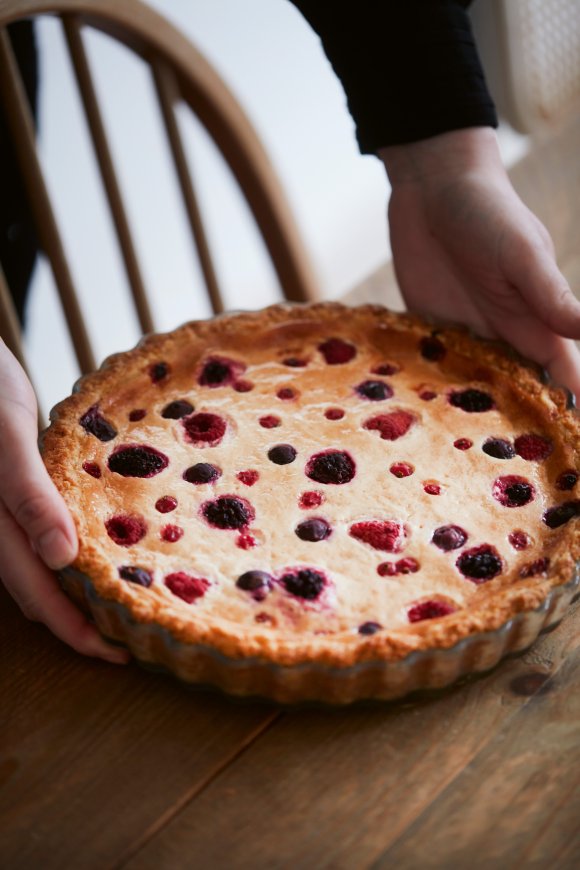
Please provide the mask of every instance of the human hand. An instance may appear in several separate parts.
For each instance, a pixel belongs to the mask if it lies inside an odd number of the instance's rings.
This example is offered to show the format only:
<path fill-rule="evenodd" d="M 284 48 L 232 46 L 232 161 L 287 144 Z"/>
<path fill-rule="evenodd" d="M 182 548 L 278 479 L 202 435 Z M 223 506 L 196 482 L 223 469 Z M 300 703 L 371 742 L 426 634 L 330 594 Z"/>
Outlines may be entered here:
<path fill-rule="evenodd" d="M 32 387 L 21 367 L 0 339 L 0 577 L 5 587 L 27 618 L 44 623 L 55 635 L 82 654 L 98 657 L 114 663 L 127 663 L 128 653 L 108 644 L 60 589 L 52 569 L 61 569 L 75 558 L 78 546 L 75 526 L 63 500 L 46 471 L 37 447 L 37 404 Z"/>
<path fill-rule="evenodd" d="M 502 164 L 495 134 L 491 128 L 475 128 L 447 133 L 408 145 L 387 147 L 380 151 L 393 189 L 389 206 L 389 222 L 395 272 L 408 309 L 443 320 L 464 323 L 483 336 L 504 339 L 524 355 L 548 370 L 555 382 L 567 386 L 580 401 L 580 353 L 573 339 L 580 339 L 580 307 L 556 264 L 552 242 L 547 230 L 516 194 Z"/>

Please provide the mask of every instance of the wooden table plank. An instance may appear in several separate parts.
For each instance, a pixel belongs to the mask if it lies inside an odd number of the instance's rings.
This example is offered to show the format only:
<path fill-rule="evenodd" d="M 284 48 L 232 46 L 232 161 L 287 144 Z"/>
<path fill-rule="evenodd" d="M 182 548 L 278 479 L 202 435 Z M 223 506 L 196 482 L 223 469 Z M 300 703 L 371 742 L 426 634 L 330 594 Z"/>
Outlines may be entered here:
<path fill-rule="evenodd" d="M 258 735 L 276 713 L 272 705 L 245 705 L 206 691 L 190 691 L 172 679 L 131 666 L 123 668 L 80 657 L 52 637 L 45 628 L 26 622 L 2 589 L 0 596 L 2 631 L 0 639 L 0 683 L 2 687 L 0 727 L 0 867 L 15 870 L 109 867 L 163 824 L 214 777 L 234 757 Z"/>
<path fill-rule="evenodd" d="M 540 690 L 546 674 L 556 674 L 567 656 L 580 642 L 580 605 L 576 604 L 572 613 L 555 632 L 544 636 L 536 647 L 523 657 L 505 662 L 490 675 L 432 698 L 392 705 L 353 708 L 341 711 L 303 710 L 286 714 L 214 781 L 124 866 L 134 870 L 177 867 L 186 855 L 195 855 L 198 867 L 234 868 L 283 867 L 350 868 L 368 867 L 402 836 L 438 797 L 486 747 L 503 725 L 518 715 L 525 716 L 531 693 Z"/>

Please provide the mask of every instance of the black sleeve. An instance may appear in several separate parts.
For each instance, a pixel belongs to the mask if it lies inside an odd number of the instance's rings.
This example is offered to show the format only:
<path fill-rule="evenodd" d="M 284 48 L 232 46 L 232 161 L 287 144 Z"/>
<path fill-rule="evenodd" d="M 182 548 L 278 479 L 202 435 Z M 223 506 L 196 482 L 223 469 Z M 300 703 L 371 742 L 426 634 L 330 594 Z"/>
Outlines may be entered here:
<path fill-rule="evenodd" d="M 344 87 L 350 112 L 355 122 L 359 147 L 362 153 L 375 153 L 380 147 L 420 140 L 451 130 L 475 126 L 497 126 L 496 111 L 486 85 L 466 8 L 471 0 L 327 0 L 290 0 L 302 13 L 320 37 L 326 54 Z"/>

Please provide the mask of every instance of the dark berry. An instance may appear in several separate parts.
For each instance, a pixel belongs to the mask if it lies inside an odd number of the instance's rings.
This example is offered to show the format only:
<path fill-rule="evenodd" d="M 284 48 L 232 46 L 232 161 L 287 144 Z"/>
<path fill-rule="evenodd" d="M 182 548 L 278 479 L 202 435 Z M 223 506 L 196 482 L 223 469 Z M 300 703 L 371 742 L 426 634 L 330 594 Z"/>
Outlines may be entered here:
<path fill-rule="evenodd" d="M 550 528 L 556 528 L 567 523 L 570 520 L 580 515 L 580 501 L 575 500 L 573 501 L 564 502 L 545 511 L 543 518 L 544 523 Z"/>
<path fill-rule="evenodd" d="M 467 438 L 460 438 L 454 441 L 454 447 L 460 450 L 464 451 L 469 449 L 473 446 L 473 442 Z"/>
<path fill-rule="evenodd" d="M 169 524 L 164 526 L 161 530 L 161 539 L 167 542 L 173 543 L 177 541 L 183 536 L 184 532 L 182 527 L 175 525 Z"/>
<path fill-rule="evenodd" d="M 185 431 L 187 440 L 194 445 L 205 446 L 216 446 L 222 439 L 226 431 L 226 421 L 218 415 L 206 412 L 202 412 L 182 419 L 182 424 Z"/>
<path fill-rule="evenodd" d="M 251 392 L 254 388 L 254 384 L 247 380 L 238 380 L 234 383 L 233 388 L 236 392 L 241 393 Z"/>
<path fill-rule="evenodd" d="M 161 413 L 162 417 L 168 419 L 180 419 L 194 412 L 194 407 L 187 400 L 176 400 L 166 405 Z"/>
<path fill-rule="evenodd" d="M 423 486 L 425 493 L 432 495 L 440 495 L 441 491 L 441 486 L 438 484 L 432 483 L 428 483 Z"/>
<path fill-rule="evenodd" d="M 442 342 L 437 338 L 432 336 L 430 337 L 424 337 L 421 339 L 419 344 L 421 356 L 430 361 L 439 361 L 446 355 L 446 349 Z"/>
<path fill-rule="evenodd" d="M 93 462 L 85 461 L 82 466 L 83 470 L 88 474 L 94 478 L 97 479 L 101 478 L 101 469 L 98 463 Z"/>
<path fill-rule="evenodd" d="M 358 627 L 358 633 L 362 635 L 372 635 L 376 633 L 382 629 L 382 625 L 376 622 L 369 621 L 362 624 Z"/>
<path fill-rule="evenodd" d="M 289 444 L 280 444 L 273 447 L 269 450 L 267 455 L 271 462 L 278 465 L 284 465 L 292 463 L 295 459 L 297 455 L 297 452 L 293 446 Z"/>
<path fill-rule="evenodd" d="M 296 394 L 295 390 L 289 387 L 285 387 L 278 390 L 276 394 L 278 399 L 283 401 L 287 401 L 291 400 L 295 398 Z"/>
<path fill-rule="evenodd" d="M 345 414 L 344 410 L 337 408 L 331 408 L 326 410 L 324 415 L 326 419 L 333 421 L 339 420 L 343 418 Z"/>
<path fill-rule="evenodd" d="M 354 538 L 378 550 L 395 553 L 400 551 L 404 545 L 406 536 L 406 532 L 403 524 L 395 521 L 388 520 L 384 521 L 380 520 L 364 521 L 353 524 L 349 530 L 349 535 Z"/>
<path fill-rule="evenodd" d="M 493 398 L 487 393 L 474 388 L 469 388 L 461 391 L 452 391 L 449 400 L 451 405 L 460 409 L 468 413 L 479 413 L 486 412 L 494 408 L 495 404 Z"/>
<path fill-rule="evenodd" d="M 312 569 L 299 569 L 285 573 L 280 579 L 280 582 L 289 593 L 297 597 L 307 600 L 315 600 L 321 593 L 325 585 L 325 579 L 323 574 Z"/>
<path fill-rule="evenodd" d="M 492 489 L 492 495 L 503 506 L 511 508 L 523 506 L 534 500 L 535 494 L 535 489 L 525 478 L 514 475 L 507 475 L 496 479 L 493 484 Z"/>
<path fill-rule="evenodd" d="M 237 479 L 244 484 L 248 486 L 252 486 L 256 483 L 259 478 L 259 472 L 255 470 L 245 470 L 247 471 L 242 471 L 237 474 Z"/>
<path fill-rule="evenodd" d="M 305 471 L 306 475 L 311 479 L 324 484 L 340 485 L 350 482 L 355 475 L 356 467 L 355 462 L 349 454 L 343 451 L 332 450 L 328 450 L 314 455 L 308 460 Z"/>
<path fill-rule="evenodd" d="M 153 579 L 152 574 L 147 570 L 137 566 L 126 565 L 119 567 L 118 572 L 121 578 L 129 582 L 145 587 L 151 586 Z"/>
<path fill-rule="evenodd" d="M 164 362 L 159 362 L 151 365 L 148 370 L 149 375 L 153 383 L 158 383 L 165 379 L 169 375 L 170 368 L 168 364 Z"/>
<path fill-rule="evenodd" d="M 105 522 L 105 527 L 110 538 L 117 544 L 121 546 L 130 546 L 136 544 L 145 536 L 147 528 L 144 519 L 138 516 L 124 515 L 116 515 Z"/>
<path fill-rule="evenodd" d="M 263 571 L 257 570 L 250 570 L 241 575 L 236 581 L 236 585 L 240 590 L 251 592 L 254 599 L 258 601 L 264 600 L 272 587 L 273 581 L 271 575 Z"/>
<path fill-rule="evenodd" d="M 480 584 L 489 580 L 501 573 L 503 566 L 501 559 L 495 548 L 490 545 L 484 544 L 466 551 L 458 558 L 456 564 L 463 575 L 476 584 Z"/>
<path fill-rule="evenodd" d="M 400 410 L 370 418 L 363 423 L 363 428 L 372 431 L 379 431 L 381 439 L 394 441 L 405 435 L 409 430 L 415 421 L 415 417 L 407 411 Z"/>
<path fill-rule="evenodd" d="M 531 542 L 529 537 L 526 533 L 521 530 L 515 530 L 509 534 L 508 539 L 509 542 L 515 550 L 522 550 L 527 549 Z"/>
<path fill-rule="evenodd" d="M 324 497 L 321 492 L 313 491 L 308 491 L 301 494 L 299 501 L 299 507 L 303 509 L 307 509 L 320 506 L 324 502 Z"/>
<path fill-rule="evenodd" d="M 556 486 L 559 490 L 566 491 L 572 490 L 575 486 L 578 480 L 578 473 L 574 470 L 569 470 L 561 473 L 557 479 Z"/>
<path fill-rule="evenodd" d="M 246 367 L 243 363 L 219 356 L 215 356 L 208 359 L 204 364 L 198 380 L 200 385 L 212 388 L 228 385 L 234 381 L 244 372 Z"/>
<path fill-rule="evenodd" d="M 290 367 L 305 367 L 307 364 L 307 360 L 301 358 L 293 357 L 289 357 L 283 360 L 283 365 Z"/>
<path fill-rule="evenodd" d="M 130 422 L 136 422 L 140 421 L 146 417 L 147 413 L 147 409 L 134 409 L 129 413 L 128 418 Z"/>
<path fill-rule="evenodd" d="M 327 539 L 331 533 L 331 526 L 326 520 L 319 518 L 310 518 L 300 523 L 295 530 L 295 534 L 302 540 L 310 542 L 318 542 Z"/>
<path fill-rule="evenodd" d="M 355 357 L 357 352 L 355 346 L 339 338 L 331 338 L 319 345 L 318 349 L 322 354 L 327 364 L 331 365 L 342 364 L 349 362 Z"/>
<path fill-rule="evenodd" d="M 169 574 L 165 578 L 165 584 L 175 596 L 183 600 L 187 603 L 192 603 L 197 599 L 203 596 L 210 585 L 209 581 L 205 578 L 194 577 L 184 572 L 177 572 Z"/>
<path fill-rule="evenodd" d="M 374 367 L 371 371 L 372 375 L 373 374 L 384 376 L 392 376 L 400 371 L 400 367 L 394 364 L 384 363 L 386 364 L 380 364 Z"/>
<path fill-rule="evenodd" d="M 521 578 L 527 578 L 532 576 L 536 576 L 547 573 L 550 561 L 548 557 L 543 557 L 521 567 L 519 574 Z"/>
<path fill-rule="evenodd" d="M 413 474 L 414 468 L 411 464 L 404 462 L 398 462 L 392 464 L 389 469 L 391 474 L 398 478 L 402 478 L 407 477 Z"/>
<path fill-rule="evenodd" d="M 517 454 L 526 461 L 541 461 L 547 458 L 551 453 L 553 449 L 553 445 L 552 441 L 537 434 L 524 434 L 515 439 L 514 445 Z"/>
<path fill-rule="evenodd" d="M 408 620 L 412 623 L 445 616 L 455 612 L 456 608 L 448 602 L 433 600 L 427 600 L 411 606 L 408 610 Z"/>
<path fill-rule="evenodd" d="M 496 438 L 488 438 L 484 443 L 481 450 L 488 455 L 495 458 L 507 460 L 512 458 L 517 454 L 511 442 L 504 439 Z"/>
<path fill-rule="evenodd" d="M 155 476 L 166 468 L 169 463 L 168 457 L 154 448 L 144 445 L 132 444 L 134 445 L 120 445 L 110 456 L 108 460 L 108 466 L 111 471 L 125 477 L 148 478 Z"/>
<path fill-rule="evenodd" d="M 100 413 L 98 403 L 89 408 L 79 420 L 80 424 L 85 431 L 104 443 L 114 439 L 117 435 L 117 430 Z"/>
<path fill-rule="evenodd" d="M 382 381 L 372 380 L 368 380 L 361 383 L 355 387 L 356 393 L 363 398 L 373 401 L 378 401 L 385 400 L 392 397 L 393 391 L 391 387 L 386 383 Z"/>
<path fill-rule="evenodd" d="M 281 425 L 281 419 L 274 415 L 264 415 L 259 420 L 260 426 L 267 429 L 276 428 Z"/>
<path fill-rule="evenodd" d="M 221 477 L 222 473 L 221 469 L 209 463 L 197 463 L 186 470 L 183 474 L 183 479 L 192 484 L 205 484 L 214 482 Z"/>
<path fill-rule="evenodd" d="M 431 542 L 440 549 L 444 551 L 450 551 L 462 547 L 468 539 L 468 534 L 460 527 L 456 525 L 445 525 L 436 529 L 432 535 Z"/>
<path fill-rule="evenodd" d="M 437 397 L 437 393 L 431 390 L 421 390 L 418 397 L 424 401 L 432 401 Z"/>
<path fill-rule="evenodd" d="M 170 496 L 163 496 L 156 501 L 155 506 L 156 510 L 161 513 L 165 514 L 173 511 L 177 506 L 178 502 L 174 497 Z"/>
<path fill-rule="evenodd" d="M 239 497 L 226 495 L 205 503 L 202 506 L 203 515 L 210 524 L 221 529 L 239 529 L 247 526 L 255 517 L 255 513 L 251 505 L 246 500 Z"/>

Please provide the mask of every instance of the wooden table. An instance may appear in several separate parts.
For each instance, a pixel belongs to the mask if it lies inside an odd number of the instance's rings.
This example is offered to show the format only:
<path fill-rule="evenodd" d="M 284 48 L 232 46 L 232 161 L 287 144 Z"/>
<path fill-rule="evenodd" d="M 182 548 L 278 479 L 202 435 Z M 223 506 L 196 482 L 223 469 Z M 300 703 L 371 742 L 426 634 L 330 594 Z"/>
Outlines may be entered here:
<path fill-rule="evenodd" d="M 491 673 L 426 699 L 348 708 L 282 710 L 273 705 L 235 701 L 209 691 L 189 690 L 171 679 L 131 666 L 121 668 L 82 658 L 63 646 L 42 627 L 28 622 L 0 589 L 0 868 L 34 870 L 204 868 L 334 868 L 495 868 L 570 868 L 580 866 L 580 603 L 573 605 L 564 622 L 523 656 L 505 661 Z M 358 289 L 356 299 L 384 299 L 398 305 L 387 267 Z M 526 172 L 534 181 L 538 177 L 533 165 Z"/>

